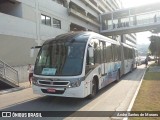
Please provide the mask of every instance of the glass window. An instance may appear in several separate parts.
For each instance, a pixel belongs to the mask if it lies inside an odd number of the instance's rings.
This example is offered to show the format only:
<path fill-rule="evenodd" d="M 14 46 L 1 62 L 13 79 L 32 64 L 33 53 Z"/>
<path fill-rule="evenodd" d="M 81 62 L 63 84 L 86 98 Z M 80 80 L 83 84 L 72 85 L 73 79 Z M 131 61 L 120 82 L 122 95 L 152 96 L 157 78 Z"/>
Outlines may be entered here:
<path fill-rule="evenodd" d="M 61 21 L 54 18 L 53 19 L 53 27 L 60 28 L 61 30 Z"/>
<path fill-rule="evenodd" d="M 101 63 L 100 59 L 101 60 L 100 50 L 99 41 L 100 40 L 94 39 L 92 39 L 89 44 L 88 47 L 86 59 L 86 65 L 85 72 L 86 74 L 91 70 L 96 67 L 99 63 Z M 91 50 L 93 53 L 93 57 L 90 53 Z"/>
<path fill-rule="evenodd" d="M 105 62 L 104 61 L 104 42 L 100 41 L 100 55 L 101 63 Z"/>
<path fill-rule="evenodd" d="M 105 49 L 104 47 L 106 57 L 104 58 L 106 58 L 106 62 L 111 62 L 112 60 L 112 54 L 111 43 L 106 42 Z"/>
<path fill-rule="evenodd" d="M 118 59 L 120 62 L 121 58 L 121 48 L 118 44 L 117 48 L 118 52 Z"/>
<path fill-rule="evenodd" d="M 101 64 L 101 50 L 99 42 L 99 40 L 95 39 L 93 39 L 92 42 L 94 49 L 94 53 L 95 57 L 94 55 L 95 63 L 99 64 L 100 62 Z"/>
<path fill-rule="evenodd" d="M 114 61 L 118 61 L 118 50 L 117 45 L 113 44 L 112 47 L 113 55 L 113 59 Z"/>
<path fill-rule="evenodd" d="M 127 54 L 128 54 L 127 48 L 125 47 L 123 47 L 124 55 L 125 60 L 128 58 Z"/>
<path fill-rule="evenodd" d="M 45 16 L 43 15 L 41 15 L 41 23 L 44 24 L 45 24 Z"/>
<path fill-rule="evenodd" d="M 71 44 L 67 43 L 63 44 L 65 43 L 58 44 L 54 43 L 56 44 L 48 44 L 43 46 L 38 57 L 37 62 L 35 68 L 35 73 L 41 75 L 50 75 L 52 76 L 57 75 L 55 76 L 64 75 L 80 75 L 82 71 L 83 59 L 85 48 L 85 43 L 75 43 Z M 45 70 L 48 69 L 56 72 L 50 73 L 45 73 Z"/>
<path fill-rule="evenodd" d="M 46 25 L 47 25 L 51 26 L 51 17 L 46 16 Z"/>
<path fill-rule="evenodd" d="M 51 17 L 45 15 L 41 15 L 41 23 L 47 25 L 51 26 Z"/>
<path fill-rule="evenodd" d="M 133 59 L 134 55 L 134 51 L 130 48 L 126 47 L 122 48 L 124 49 L 124 55 L 125 59 Z"/>
<path fill-rule="evenodd" d="M 38 75 L 55 76 L 70 76 L 79 75 L 82 73 L 83 61 L 85 51 L 86 43 L 88 39 L 88 36 L 79 36 L 75 38 L 74 39 L 74 40 L 69 41 L 71 40 L 66 39 L 66 37 L 60 38 L 49 42 L 43 45 L 37 57 L 35 66 L 34 73 Z"/>

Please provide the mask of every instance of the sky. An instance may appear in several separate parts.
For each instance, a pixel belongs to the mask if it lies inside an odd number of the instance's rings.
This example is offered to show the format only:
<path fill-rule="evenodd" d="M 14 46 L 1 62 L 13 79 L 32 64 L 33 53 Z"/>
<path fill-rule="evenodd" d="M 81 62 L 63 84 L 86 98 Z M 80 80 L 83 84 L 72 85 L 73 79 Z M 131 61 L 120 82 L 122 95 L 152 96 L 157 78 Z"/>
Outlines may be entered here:
<path fill-rule="evenodd" d="M 160 2 L 160 0 L 122 0 L 122 3 L 125 9 L 126 8 L 134 7 L 150 4 Z M 149 38 L 152 34 L 149 32 L 140 32 L 142 33 L 137 33 L 137 44 L 149 44 L 150 42 L 148 36 Z"/>
<path fill-rule="evenodd" d="M 144 5 L 154 3 L 160 2 L 160 0 L 121 0 L 124 7 L 125 8 L 135 7 Z"/>

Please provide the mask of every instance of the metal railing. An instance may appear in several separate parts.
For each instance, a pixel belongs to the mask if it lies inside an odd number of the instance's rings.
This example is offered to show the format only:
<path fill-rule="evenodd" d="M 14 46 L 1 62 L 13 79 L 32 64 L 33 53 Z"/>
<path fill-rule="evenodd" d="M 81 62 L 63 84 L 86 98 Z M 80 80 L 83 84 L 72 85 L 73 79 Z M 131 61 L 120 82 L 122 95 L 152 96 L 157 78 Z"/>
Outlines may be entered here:
<path fill-rule="evenodd" d="M 102 29 L 105 30 L 111 30 L 118 29 L 127 28 L 135 26 L 138 27 L 144 25 L 150 25 L 158 23 L 160 23 L 160 17 L 157 17 L 156 20 L 156 22 L 154 18 L 147 18 L 149 19 L 145 18 L 147 19 L 143 18 L 145 19 L 136 20 L 136 24 L 135 21 L 125 22 L 117 24 L 113 23 L 113 25 L 109 25 L 104 27 L 104 25 Z"/>
<path fill-rule="evenodd" d="M 14 84 L 19 86 L 19 80 L 18 71 L 16 70 L 12 67 L 6 63 L 1 60 L 0 61 L 0 77 L 4 78 L 5 80 L 10 82 Z"/>
<path fill-rule="evenodd" d="M 153 25 L 157 23 L 159 24 L 160 22 L 160 11 L 152 11 L 154 12 L 150 12 L 136 15 L 127 15 L 123 18 L 124 17 L 117 19 L 119 18 L 115 18 L 114 20 L 114 15 L 113 18 L 108 18 L 110 19 L 104 18 L 103 19 L 104 22 L 106 19 L 106 23 L 102 24 L 102 30 L 116 30 L 132 27 L 137 27 L 146 26 Z M 113 16 L 114 14 L 112 13 Z M 120 19 L 120 23 L 119 21 Z"/>

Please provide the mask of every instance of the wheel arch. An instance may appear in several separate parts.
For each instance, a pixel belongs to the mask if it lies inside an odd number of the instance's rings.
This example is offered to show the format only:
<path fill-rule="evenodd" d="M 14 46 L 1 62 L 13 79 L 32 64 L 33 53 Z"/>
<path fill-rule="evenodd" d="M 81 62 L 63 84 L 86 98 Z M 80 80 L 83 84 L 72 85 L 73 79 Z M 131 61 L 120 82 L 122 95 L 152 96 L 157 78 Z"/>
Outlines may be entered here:
<path fill-rule="evenodd" d="M 93 78 L 93 80 L 95 80 L 98 88 L 97 88 L 99 91 L 99 77 L 96 75 L 94 75 Z"/>

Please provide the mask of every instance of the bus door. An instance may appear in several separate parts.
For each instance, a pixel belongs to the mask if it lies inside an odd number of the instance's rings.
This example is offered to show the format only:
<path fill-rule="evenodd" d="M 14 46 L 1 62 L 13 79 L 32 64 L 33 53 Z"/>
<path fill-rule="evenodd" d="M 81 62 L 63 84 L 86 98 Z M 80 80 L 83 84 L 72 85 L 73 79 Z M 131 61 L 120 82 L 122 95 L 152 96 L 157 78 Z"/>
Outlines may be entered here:
<path fill-rule="evenodd" d="M 137 66 L 137 53 L 136 55 L 137 51 L 134 49 L 132 49 L 132 53 L 133 53 L 132 57 L 133 61 L 133 67 L 136 68 Z"/>
<path fill-rule="evenodd" d="M 98 73 L 100 76 L 100 77 L 104 75 L 105 71 L 104 66 L 104 52 L 103 48 L 104 50 L 103 45 L 103 41 L 97 40 L 99 39 L 92 39 L 90 45 L 91 46 L 93 46 L 94 50 L 94 63 L 97 68 L 98 65 Z"/>
<path fill-rule="evenodd" d="M 113 81 L 113 72 L 112 67 L 113 69 L 113 63 L 114 63 L 113 61 L 111 43 L 105 42 L 100 42 L 101 50 L 101 55 L 100 53 L 101 59 L 101 70 L 103 71 L 101 71 L 104 83 L 103 85 L 105 86 Z"/>
<path fill-rule="evenodd" d="M 119 55 L 118 49 L 119 51 L 119 46 L 115 44 L 112 44 L 112 55 L 113 59 L 112 68 L 112 80 L 115 80 L 116 79 L 119 68 L 119 62 L 118 62 L 120 59 L 118 53 Z"/>

